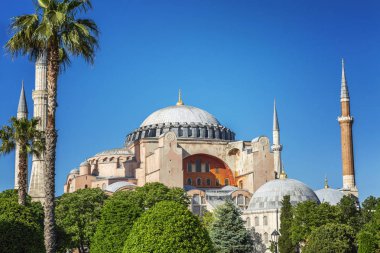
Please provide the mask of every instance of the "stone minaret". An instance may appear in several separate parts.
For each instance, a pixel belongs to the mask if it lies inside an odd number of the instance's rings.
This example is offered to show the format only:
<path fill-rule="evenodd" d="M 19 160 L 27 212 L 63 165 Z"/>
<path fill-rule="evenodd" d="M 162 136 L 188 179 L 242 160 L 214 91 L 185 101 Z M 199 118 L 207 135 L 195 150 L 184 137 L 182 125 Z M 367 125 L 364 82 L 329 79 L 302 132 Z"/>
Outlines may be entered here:
<path fill-rule="evenodd" d="M 47 67 L 46 54 L 41 54 L 38 58 L 35 65 L 35 89 L 32 94 L 34 103 L 34 117 L 40 119 L 38 129 L 44 132 L 46 128 L 47 114 Z M 32 162 L 32 166 L 31 179 L 29 187 L 29 194 L 34 201 L 39 201 L 43 202 L 45 194 L 44 191 L 44 174 L 46 165 L 44 158 L 44 154 L 41 154 L 39 158 L 37 156 L 33 156 Z"/>
<path fill-rule="evenodd" d="M 17 119 L 28 118 L 28 110 L 27 105 L 24 88 L 24 83 L 22 80 L 22 86 L 19 101 L 17 113 Z M 19 161 L 19 146 L 20 145 L 16 144 L 15 153 L 15 189 L 18 189 L 19 185 L 18 185 Z"/>
<path fill-rule="evenodd" d="M 350 99 L 345 74 L 344 62 L 342 58 L 342 70 L 341 93 L 340 99 L 341 105 L 341 116 L 337 117 L 341 128 L 341 141 L 342 159 L 343 181 L 343 192 L 355 195 L 353 196 L 358 196 L 358 192 L 355 181 L 354 156 L 353 149 L 352 126 L 353 122 L 353 118 L 350 113 Z"/>
<path fill-rule="evenodd" d="M 276 105 L 275 101 L 274 100 L 274 105 L 273 124 L 273 142 L 272 149 L 274 156 L 274 169 L 276 179 L 277 177 L 278 179 L 281 174 L 282 168 L 282 163 L 281 156 L 282 146 L 280 143 L 280 131 L 277 114 Z"/>

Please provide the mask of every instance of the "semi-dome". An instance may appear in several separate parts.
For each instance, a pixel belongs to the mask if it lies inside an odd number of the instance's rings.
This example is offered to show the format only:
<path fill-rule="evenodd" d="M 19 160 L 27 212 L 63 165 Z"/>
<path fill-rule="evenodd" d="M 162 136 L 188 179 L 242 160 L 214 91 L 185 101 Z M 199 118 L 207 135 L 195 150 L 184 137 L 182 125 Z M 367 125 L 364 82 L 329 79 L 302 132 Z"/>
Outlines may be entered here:
<path fill-rule="evenodd" d="M 123 181 L 118 181 L 120 182 L 116 182 L 111 184 L 107 186 L 105 190 L 109 192 L 113 192 L 113 193 L 121 189 L 126 187 L 130 187 L 132 188 L 136 187 L 136 185 L 132 183 Z"/>
<path fill-rule="evenodd" d="M 96 154 L 95 156 L 105 156 L 122 155 L 131 155 L 133 154 L 132 151 L 126 148 L 116 148 L 114 149 L 106 150 Z"/>
<path fill-rule="evenodd" d="M 143 122 L 140 126 L 141 127 L 158 124 L 179 123 L 196 123 L 214 125 L 220 125 L 219 121 L 211 114 L 206 111 L 196 107 L 185 105 L 176 105 L 174 106 L 170 106 L 156 111 L 149 115 Z"/>
<path fill-rule="evenodd" d="M 324 188 L 316 191 L 315 192 L 315 193 L 318 197 L 321 203 L 328 203 L 331 205 L 337 205 L 340 201 L 343 198 L 344 194 L 338 190 L 329 188 Z"/>
<path fill-rule="evenodd" d="M 311 200 L 320 203 L 319 199 L 312 189 L 305 184 L 297 180 L 284 178 L 285 179 L 276 179 L 268 182 L 261 186 L 254 194 L 249 204 L 248 211 L 263 210 L 276 209 L 280 209 L 282 206 L 281 202 L 282 202 L 284 196 L 289 195 L 291 204 L 294 205 L 307 200 Z"/>

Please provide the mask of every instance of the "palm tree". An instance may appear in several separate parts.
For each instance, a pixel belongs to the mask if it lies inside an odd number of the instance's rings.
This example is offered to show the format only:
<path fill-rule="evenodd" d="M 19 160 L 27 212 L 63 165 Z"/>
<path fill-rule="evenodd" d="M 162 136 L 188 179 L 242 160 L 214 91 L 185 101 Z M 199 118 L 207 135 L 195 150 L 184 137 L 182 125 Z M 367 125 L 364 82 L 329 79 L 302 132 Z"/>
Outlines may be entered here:
<path fill-rule="evenodd" d="M 18 119 L 12 116 L 9 126 L 4 126 L 0 131 L 0 138 L 1 142 L 0 149 L 0 153 L 7 154 L 14 150 L 17 143 L 19 146 L 19 160 L 18 182 L 19 186 L 18 193 L 18 200 L 19 204 L 24 205 L 26 204 L 27 190 L 27 179 L 28 169 L 27 158 L 28 154 L 33 154 L 39 156 L 43 152 L 45 143 L 43 133 L 42 131 L 37 130 L 39 120 L 34 118 L 30 120 L 24 118 Z"/>
<path fill-rule="evenodd" d="M 45 155 L 46 165 L 45 178 L 44 231 L 46 253 L 50 253 L 55 252 L 55 226 L 54 209 L 55 205 L 54 201 L 55 193 L 55 159 L 56 153 L 57 133 L 55 124 L 57 101 L 57 82 L 60 71 L 64 70 L 70 63 L 69 55 L 77 56 L 81 56 L 90 64 L 94 63 L 95 51 L 98 46 L 98 29 L 96 24 L 90 19 L 80 19 L 76 17 L 80 14 L 92 8 L 91 0 L 38 0 L 38 4 L 36 9 L 36 13 L 28 15 L 24 15 L 13 18 L 11 25 L 13 35 L 11 39 L 6 43 L 5 47 L 13 56 L 22 55 L 29 55 L 30 59 L 34 60 L 41 54 L 46 53 L 47 57 L 47 86 L 48 100 L 47 123 L 45 132 L 46 140 L 46 148 Z"/>

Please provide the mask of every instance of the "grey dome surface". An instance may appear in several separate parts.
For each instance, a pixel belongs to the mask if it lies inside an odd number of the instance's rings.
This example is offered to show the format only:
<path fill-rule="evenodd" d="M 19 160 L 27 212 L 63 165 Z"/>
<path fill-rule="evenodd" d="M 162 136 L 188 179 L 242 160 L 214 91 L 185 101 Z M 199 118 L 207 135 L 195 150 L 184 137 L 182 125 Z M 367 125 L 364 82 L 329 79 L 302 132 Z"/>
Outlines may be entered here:
<path fill-rule="evenodd" d="M 96 154 L 95 156 L 104 156 L 121 155 L 129 155 L 133 154 L 129 149 L 125 148 L 116 148 L 114 149 L 106 150 L 102 152 Z"/>
<path fill-rule="evenodd" d="M 250 211 L 260 210 L 279 209 L 282 207 L 281 201 L 282 201 L 284 196 L 290 195 L 290 201 L 292 205 L 294 205 L 307 200 L 312 200 L 320 204 L 320 202 L 317 196 L 312 189 L 305 184 L 297 180 L 291 179 L 275 179 L 264 184 L 254 193 L 247 210 Z"/>
<path fill-rule="evenodd" d="M 316 191 L 315 192 L 319 199 L 321 203 L 328 203 L 332 205 L 337 205 L 343 197 L 344 195 L 343 193 L 335 189 L 328 188 L 324 188 Z"/>
<path fill-rule="evenodd" d="M 220 125 L 219 121 L 215 117 L 209 113 L 199 108 L 191 106 L 185 105 L 177 105 L 175 106 L 170 106 L 156 111 L 149 115 L 143 122 L 140 127 L 158 124 L 177 123 L 195 123 L 215 125 Z"/>
<path fill-rule="evenodd" d="M 79 174 L 79 169 L 75 168 L 76 169 L 72 169 L 69 174 Z"/>
<path fill-rule="evenodd" d="M 123 181 L 118 181 L 120 182 L 116 182 L 111 184 L 107 186 L 105 190 L 111 192 L 115 192 L 120 189 L 124 187 L 129 186 L 135 187 L 136 185 L 132 183 Z"/>

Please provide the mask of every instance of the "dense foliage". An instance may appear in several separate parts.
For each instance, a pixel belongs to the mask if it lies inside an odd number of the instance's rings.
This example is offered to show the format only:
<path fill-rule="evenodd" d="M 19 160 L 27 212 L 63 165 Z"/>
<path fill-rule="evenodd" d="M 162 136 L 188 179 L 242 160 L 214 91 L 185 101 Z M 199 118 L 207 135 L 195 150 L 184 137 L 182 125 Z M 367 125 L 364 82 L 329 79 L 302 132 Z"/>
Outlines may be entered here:
<path fill-rule="evenodd" d="M 106 200 L 101 212 L 101 218 L 98 224 L 95 235 L 92 240 L 91 249 L 91 253 L 101 253 L 105 252 L 110 253 L 118 253 L 122 252 L 124 244 L 135 221 L 140 217 L 144 210 L 139 204 L 139 202 L 135 195 L 135 192 L 129 191 L 127 192 L 119 192 L 114 194 L 113 196 Z"/>
<path fill-rule="evenodd" d="M 283 253 L 288 253 L 292 252 L 293 253 L 295 249 L 295 245 L 292 243 L 291 236 L 291 231 L 292 219 L 293 215 L 292 208 L 290 201 L 290 195 L 285 195 L 282 201 L 281 215 L 280 218 L 280 227 L 279 231 L 281 236 L 279 237 L 278 246 L 280 252 Z"/>
<path fill-rule="evenodd" d="M 214 215 L 215 219 L 212 223 L 210 229 L 210 236 L 215 246 L 216 251 L 219 253 L 242 253 L 251 252 L 253 249 L 253 241 L 251 236 L 249 232 L 245 227 L 244 222 L 241 217 L 241 211 L 230 201 L 228 201 L 223 204 L 217 207 L 214 211 Z"/>
<path fill-rule="evenodd" d="M 265 253 L 267 248 L 265 244 L 263 243 L 262 238 L 260 233 L 256 232 L 255 231 L 254 227 L 252 227 L 249 231 L 250 235 L 252 239 L 252 244 L 253 248 L 251 252 L 254 253 Z"/>
<path fill-rule="evenodd" d="M 0 252 L 5 253 L 39 253 L 44 252 L 43 229 L 43 210 L 40 203 L 33 203 L 30 201 L 30 197 L 27 197 L 25 205 L 26 206 L 18 204 L 18 200 L 17 191 L 13 190 L 7 190 L 0 193 Z"/>
<path fill-rule="evenodd" d="M 359 248 L 358 253 L 376 252 L 380 252 L 380 198 L 376 199 L 372 198 L 367 202 L 367 206 L 363 204 L 363 216 L 369 219 L 360 232 L 359 231 L 358 238 Z"/>
<path fill-rule="evenodd" d="M 312 231 L 309 238 L 307 243 L 303 250 L 304 253 L 356 253 L 355 238 L 355 233 L 352 227 L 348 225 L 342 224 L 330 223 L 319 227 Z"/>
<path fill-rule="evenodd" d="M 106 196 L 101 189 L 96 188 L 94 189 L 83 189 L 70 193 L 64 194 L 59 198 L 57 199 L 56 212 L 56 219 L 57 225 L 62 231 L 60 240 L 64 241 L 64 246 L 68 249 L 77 248 L 80 253 L 85 252 L 86 248 L 90 248 L 90 241 L 95 232 L 97 224 L 100 218 L 100 212 Z M 62 245 L 61 241 L 58 242 Z"/>
<path fill-rule="evenodd" d="M 183 253 L 187 252 L 198 253 L 209 253 L 214 252 L 211 241 L 206 230 L 201 224 L 198 218 L 191 213 L 186 207 L 179 203 L 172 201 L 161 201 L 147 211 L 135 222 L 131 231 L 125 243 L 124 252 L 129 253 L 154 252 L 160 252 Z"/>

